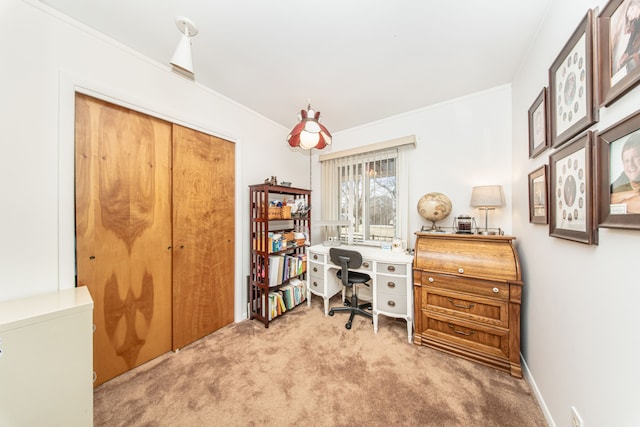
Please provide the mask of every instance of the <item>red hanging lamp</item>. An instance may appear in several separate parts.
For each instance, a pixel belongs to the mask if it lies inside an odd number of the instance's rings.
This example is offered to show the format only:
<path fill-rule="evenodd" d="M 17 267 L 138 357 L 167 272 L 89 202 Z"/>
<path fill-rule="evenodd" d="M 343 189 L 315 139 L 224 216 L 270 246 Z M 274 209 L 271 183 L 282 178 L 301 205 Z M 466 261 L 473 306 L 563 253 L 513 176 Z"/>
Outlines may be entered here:
<path fill-rule="evenodd" d="M 313 148 L 322 149 L 331 144 L 332 140 L 331 134 L 324 125 L 319 122 L 320 117 L 320 113 L 313 110 L 308 103 L 307 110 L 301 110 L 299 117 L 299 123 L 294 126 L 287 137 L 287 141 L 291 147 L 301 147 L 302 149 L 309 150 Z"/>

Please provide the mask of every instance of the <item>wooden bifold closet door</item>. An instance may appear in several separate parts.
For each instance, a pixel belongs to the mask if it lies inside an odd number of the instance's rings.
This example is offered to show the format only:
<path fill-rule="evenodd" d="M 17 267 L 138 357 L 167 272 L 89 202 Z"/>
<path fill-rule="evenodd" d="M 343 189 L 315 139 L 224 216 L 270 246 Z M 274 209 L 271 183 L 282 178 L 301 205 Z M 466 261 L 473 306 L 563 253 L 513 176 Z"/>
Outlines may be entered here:
<path fill-rule="evenodd" d="M 214 137 L 84 95 L 76 94 L 76 253 L 78 286 L 87 285 L 94 300 L 94 367 L 97 385 L 173 349 L 177 349 L 233 321 L 234 257 L 234 144 Z"/>

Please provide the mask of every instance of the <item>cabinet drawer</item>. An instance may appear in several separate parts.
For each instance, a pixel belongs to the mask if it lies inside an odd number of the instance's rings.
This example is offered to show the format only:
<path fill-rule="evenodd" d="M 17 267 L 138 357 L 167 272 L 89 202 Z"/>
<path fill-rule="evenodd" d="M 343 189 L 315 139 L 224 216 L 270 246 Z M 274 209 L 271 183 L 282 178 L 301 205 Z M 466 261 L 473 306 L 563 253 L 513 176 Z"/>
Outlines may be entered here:
<path fill-rule="evenodd" d="M 373 271 L 373 261 L 372 261 L 369 259 L 363 258 L 362 265 L 356 270 L 361 271 L 367 271 L 369 272 Z"/>
<path fill-rule="evenodd" d="M 509 285 L 506 283 L 460 277 L 450 275 L 446 275 L 422 271 L 421 274 L 421 284 L 436 288 L 458 291 L 462 293 L 495 298 L 505 300 L 509 300 Z"/>
<path fill-rule="evenodd" d="M 323 265 L 315 262 L 309 262 L 308 265 L 308 271 L 311 277 L 318 277 L 322 279 L 324 276 L 324 271 Z"/>
<path fill-rule="evenodd" d="M 308 258 L 309 261 L 313 261 L 322 264 L 326 263 L 326 255 L 324 254 L 314 252 L 310 252 Z"/>
<path fill-rule="evenodd" d="M 449 342 L 474 351 L 479 352 L 498 357 L 502 359 L 508 359 L 509 355 L 509 332 L 503 329 L 480 325 L 462 320 L 422 310 L 422 320 L 423 330 L 421 335 L 428 337 L 432 337 Z"/>
<path fill-rule="evenodd" d="M 407 269 L 407 264 L 400 264 L 388 263 L 378 262 L 376 268 L 377 273 L 387 274 L 391 274 L 406 275 Z"/>
<path fill-rule="evenodd" d="M 317 294 L 324 295 L 325 287 L 324 278 L 321 276 L 310 276 L 309 279 L 309 288 L 312 292 Z"/>
<path fill-rule="evenodd" d="M 377 275 L 376 279 L 377 287 L 377 291 L 380 292 L 397 295 L 407 295 L 407 281 L 406 277 L 391 276 L 383 275 Z"/>
<path fill-rule="evenodd" d="M 377 311 L 402 315 L 407 315 L 407 299 L 406 295 L 400 295 L 396 294 L 377 291 L 376 294 L 376 307 Z"/>
<path fill-rule="evenodd" d="M 422 287 L 422 288 L 422 308 L 429 311 L 445 314 L 494 326 L 508 328 L 508 301 L 487 298 L 453 292 L 427 286 Z"/>

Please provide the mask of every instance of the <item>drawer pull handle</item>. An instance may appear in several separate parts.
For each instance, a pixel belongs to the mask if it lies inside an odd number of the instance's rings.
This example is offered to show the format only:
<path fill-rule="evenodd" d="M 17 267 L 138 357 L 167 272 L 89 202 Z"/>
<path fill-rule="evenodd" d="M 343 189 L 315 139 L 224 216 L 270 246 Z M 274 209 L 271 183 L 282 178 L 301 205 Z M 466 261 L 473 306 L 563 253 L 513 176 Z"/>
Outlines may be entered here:
<path fill-rule="evenodd" d="M 317 267 L 313 267 L 313 271 L 316 272 L 318 271 Z"/>
<path fill-rule="evenodd" d="M 362 265 L 363 267 L 368 268 L 369 268 L 369 263 L 367 262 L 363 262 Z"/>
<path fill-rule="evenodd" d="M 431 284 L 432 283 L 434 282 L 434 279 L 431 277 L 429 277 L 428 280 Z"/>
<path fill-rule="evenodd" d="M 388 282 L 387 285 L 390 288 L 395 288 L 396 284 L 393 282 Z"/>
<path fill-rule="evenodd" d="M 458 271 L 461 275 L 462 274 L 464 273 L 464 269 L 463 268 L 459 268 Z"/>
<path fill-rule="evenodd" d="M 314 254 L 313 256 L 314 260 L 317 260 L 318 259 L 318 255 Z"/>
<path fill-rule="evenodd" d="M 455 333 L 466 336 L 470 336 L 474 334 L 475 334 L 476 331 L 472 330 L 470 332 L 466 332 L 458 330 L 456 330 L 454 325 L 449 323 L 448 325 Z"/>
<path fill-rule="evenodd" d="M 393 265 L 389 266 L 388 265 L 387 270 L 390 272 L 395 272 L 396 269 L 395 266 L 391 266 Z"/>
<path fill-rule="evenodd" d="M 495 293 L 498 293 L 499 292 L 499 288 L 495 287 L 491 290 Z"/>
<path fill-rule="evenodd" d="M 315 287 L 318 287 L 318 284 L 315 280 L 312 285 Z"/>
<path fill-rule="evenodd" d="M 476 305 L 473 303 L 468 304 L 470 305 L 458 304 L 454 303 L 453 299 L 449 298 L 447 300 L 454 306 L 458 308 L 466 309 L 470 309 L 474 307 Z"/>
<path fill-rule="evenodd" d="M 395 307 L 396 305 L 395 301 L 390 300 L 390 301 L 387 302 L 387 305 L 391 307 Z"/>

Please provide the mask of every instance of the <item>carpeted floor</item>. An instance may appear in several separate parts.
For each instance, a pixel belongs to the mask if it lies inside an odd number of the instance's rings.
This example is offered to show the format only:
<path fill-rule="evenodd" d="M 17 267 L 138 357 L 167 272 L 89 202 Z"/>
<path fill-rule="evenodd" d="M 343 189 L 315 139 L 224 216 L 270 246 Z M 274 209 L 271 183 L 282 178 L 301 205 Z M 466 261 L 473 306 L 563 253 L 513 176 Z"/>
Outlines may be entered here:
<path fill-rule="evenodd" d="M 94 426 L 105 426 L 339 426 L 367 425 L 374 426 L 548 426 L 527 382 L 503 372 L 407 342 L 406 322 L 380 316 L 379 333 L 374 335 L 371 321 L 357 316 L 350 331 L 344 328 L 348 314 L 338 313 L 333 317 L 325 317 L 320 297 L 313 297 L 311 306 L 301 305 L 272 322 L 269 328 L 254 320 L 230 325 L 174 353 L 168 353 L 97 387 L 94 393 Z M 339 299 L 333 299 L 333 305 L 340 304 Z"/>

